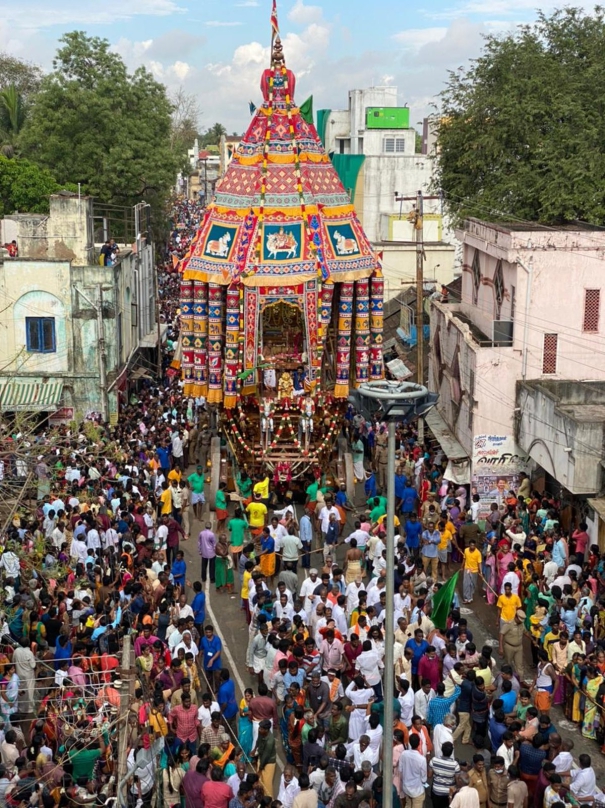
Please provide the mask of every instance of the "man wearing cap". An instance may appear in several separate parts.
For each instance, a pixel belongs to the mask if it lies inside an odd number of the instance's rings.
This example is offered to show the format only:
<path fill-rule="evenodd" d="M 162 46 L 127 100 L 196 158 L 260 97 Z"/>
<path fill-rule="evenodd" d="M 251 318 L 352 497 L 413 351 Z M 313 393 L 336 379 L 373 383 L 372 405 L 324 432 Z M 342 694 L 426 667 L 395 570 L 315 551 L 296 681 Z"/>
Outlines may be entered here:
<path fill-rule="evenodd" d="M 523 668 L 523 637 L 525 633 L 524 622 L 526 615 L 523 610 L 517 609 L 513 620 L 509 622 L 501 621 L 500 636 L 501 652 L 504 656 L 507 662 L 518 675 L 521 675 Z"/>

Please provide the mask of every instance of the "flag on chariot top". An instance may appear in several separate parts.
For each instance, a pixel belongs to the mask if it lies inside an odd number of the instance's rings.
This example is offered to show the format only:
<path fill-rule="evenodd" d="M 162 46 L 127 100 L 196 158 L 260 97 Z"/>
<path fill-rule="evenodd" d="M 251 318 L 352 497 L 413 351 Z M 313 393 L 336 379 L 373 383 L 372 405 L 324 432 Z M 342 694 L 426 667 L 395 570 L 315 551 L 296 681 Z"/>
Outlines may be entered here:
<path fill-rule="evenodd" d="M 276 0 L 273 0 L 272 10 L 271 17 L 271 25 L 275 36 L 279 36 L 279 29 L 277 11 L 277 5 Z"/>

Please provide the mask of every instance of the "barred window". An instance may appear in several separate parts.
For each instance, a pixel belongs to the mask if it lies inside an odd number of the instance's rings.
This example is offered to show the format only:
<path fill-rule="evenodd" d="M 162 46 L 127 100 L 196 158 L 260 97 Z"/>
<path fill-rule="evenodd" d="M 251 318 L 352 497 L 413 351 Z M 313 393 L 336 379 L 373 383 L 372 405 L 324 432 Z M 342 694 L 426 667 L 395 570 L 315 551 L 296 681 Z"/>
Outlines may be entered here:
<path fill-rule="evenodd" d="M 543 347 L 543 367 L 542 372 L 545 374 L 553 374 L 557 372 L 557 360 L 558 334 L 544 334 Z"/>
<path fill-rule="evenodd" d="M 583 330 L 585 332 L 597 333 L 599 330 L 600 304 L 600 289 L 586 289 L 585 292 Z"/>

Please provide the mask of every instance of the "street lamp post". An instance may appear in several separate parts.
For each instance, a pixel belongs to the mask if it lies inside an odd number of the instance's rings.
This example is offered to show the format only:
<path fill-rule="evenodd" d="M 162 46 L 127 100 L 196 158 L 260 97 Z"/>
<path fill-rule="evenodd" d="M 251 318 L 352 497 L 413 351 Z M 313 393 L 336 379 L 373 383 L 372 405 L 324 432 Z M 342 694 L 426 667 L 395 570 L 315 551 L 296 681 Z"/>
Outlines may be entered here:
<path fill-rule="evenodd" d="M 396 423 L 407 423 L 424 415 L 435 405 L 439 395 L 430 393 L 424 385 L 405 382 L 378 381 L 363 384 L 349 396 L 349 401 L 360 412 L 371 420 L 377 416 L 388 424 L 387 486 L 386 581 L 385 640 L 384 707 L 383 762 L 383 808 L 393 808 L 391 775 L 393 768 L 393 748 L 392 737 L 394 713 L 393 706 L 394 690 L 394 594 L 395 520 L 395 451 Z"/>

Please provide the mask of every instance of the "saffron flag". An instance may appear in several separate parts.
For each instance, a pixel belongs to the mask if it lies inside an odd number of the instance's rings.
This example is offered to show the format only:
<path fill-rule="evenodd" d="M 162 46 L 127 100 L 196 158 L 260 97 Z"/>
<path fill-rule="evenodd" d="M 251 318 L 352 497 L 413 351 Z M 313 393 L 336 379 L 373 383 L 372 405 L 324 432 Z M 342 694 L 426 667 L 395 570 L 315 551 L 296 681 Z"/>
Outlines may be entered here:
<path fill-rule="evenodd" d="M 271 17 L 271 24 L 273 31 L 273 35 L 278 36 L 279 34 L 279 30 L 277 12 L 277 4 L 276 0 L 273 0 L 272 10 Z"/>
<path fill-rule="evenodd" d="M 431 619 L 436 627 L 445 630 L 447 625 L 447 619 L 449 615 L 459 575 L 459 570 L 453 576 L 447 583 L 442 586 L 434 596 L 432 602 L 432 606 Z"/>
<path fill-rule="evenodd" d="M 300 107 L 300 112 L 301 116 L 307 123 L 312 124 L 314 123 L 313 112 L 313 96 L 311 95 Z"/>

